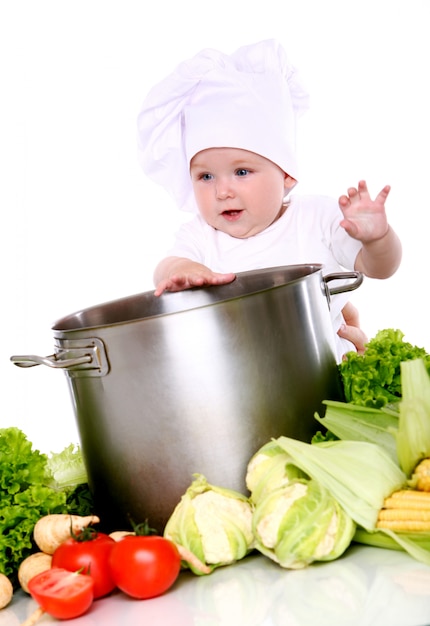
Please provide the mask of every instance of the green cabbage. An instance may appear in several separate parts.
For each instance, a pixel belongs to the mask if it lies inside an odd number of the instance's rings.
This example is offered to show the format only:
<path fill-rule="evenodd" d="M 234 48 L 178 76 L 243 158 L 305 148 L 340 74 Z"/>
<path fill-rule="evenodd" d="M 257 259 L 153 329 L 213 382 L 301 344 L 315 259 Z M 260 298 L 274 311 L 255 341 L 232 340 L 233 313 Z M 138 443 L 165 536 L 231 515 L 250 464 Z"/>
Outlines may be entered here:
<path fill-rule="evenodd" d="M 253 549 L 252 520 L 252 507 L 247 497 L 235 491 L 217 486 L 210 485 L 202 474 L 196 474 L 193 481 L 175 508 L 164 529 L 164 536 L 190 551 L 202 562 L 209 566 L 211 571 L 217 567 L 229 564 L 239 560 L 248 554 Z M 196 574 L 201 576 L 202 572 L 190 563 L 184 563 Z"/>
<path fill-rule="evenodd" d="M 288 484 L 269 492 L 257 503 L 253 516 L 253 528 L 256 549 L 285 568 L 294 569 L 304 568 L 315 561 L 327 561 L 336 559 L 345 551 L 350 544 L 356 528 L 355 524 L 329 492 L 317 480 L 294 480 Z"/>

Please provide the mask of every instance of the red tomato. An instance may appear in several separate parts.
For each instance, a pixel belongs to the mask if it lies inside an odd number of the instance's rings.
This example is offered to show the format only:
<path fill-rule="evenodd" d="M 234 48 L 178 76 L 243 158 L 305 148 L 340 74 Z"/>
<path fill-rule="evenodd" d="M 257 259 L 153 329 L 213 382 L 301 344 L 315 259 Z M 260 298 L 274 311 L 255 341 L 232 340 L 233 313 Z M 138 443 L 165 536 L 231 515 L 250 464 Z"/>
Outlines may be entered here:
<path fill-rule="evenodd" d="M 95 533 L 87 539 L 79 539 L 79 535 L 75 538 L 71 537 L 62 543 L 56 550 L 53 555 L 52 562 L 52 566 L 63 568 L 72 572 L 80 572 L 84 574 L 90 575 L 94 582 L 94 598 L 98 598 L 106 595 L 112 591 L 116 586 L 111 574 L 109 566 L 109 556 L 112 549 L 115 545 L 115 541 L 106 534 L 100 533 Z"/>
<path fill-rule="evenodd" d="M 32 577 L 28 583 L 28 588 L 31 595 L 34 599 L 45 612 L 58 619 L 72 619 L 81 615 L 89 609 L 94 599 L 93 590 L 94 582 L 91 577 L 71 572 L 62 568 L 54 567 Z"/>
<path fill-rule="evenodd" d="M 125 536 L 121 541 L 117 541 L 110 554 L 110 565 L 113 578 L 118 588 L 128 595 L 140 599 L 151 598 L 162 594 L 173 585 L 179 575 L 181 564 L 180 555 L 174 543 L 160 536 L 140 536 Z"/>

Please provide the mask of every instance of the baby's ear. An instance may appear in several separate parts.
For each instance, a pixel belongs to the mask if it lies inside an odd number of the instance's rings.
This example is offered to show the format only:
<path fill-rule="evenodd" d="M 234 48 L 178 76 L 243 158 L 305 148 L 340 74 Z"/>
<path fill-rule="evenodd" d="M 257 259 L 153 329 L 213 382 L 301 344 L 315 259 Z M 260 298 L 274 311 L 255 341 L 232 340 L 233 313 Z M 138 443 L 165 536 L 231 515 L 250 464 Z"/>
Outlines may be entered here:
<path fill-rule="evenodd" d="M 293 188 L 297 183 L 297 181 L 293 178 L 287 174 L 285 172 L 284 187 L 286 192 L 287 192 Z"/>

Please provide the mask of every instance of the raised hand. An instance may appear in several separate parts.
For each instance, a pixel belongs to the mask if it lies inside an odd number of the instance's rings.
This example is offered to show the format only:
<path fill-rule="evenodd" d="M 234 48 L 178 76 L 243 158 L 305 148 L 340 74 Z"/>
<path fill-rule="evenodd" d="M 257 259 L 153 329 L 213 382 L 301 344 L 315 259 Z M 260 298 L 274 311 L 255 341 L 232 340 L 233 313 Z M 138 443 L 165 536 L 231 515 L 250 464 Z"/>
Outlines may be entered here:
<path fill-rule="evenodd" d="M 344 218 L 340 223 L 350 236 L 364 243 L 369 243 L 380 239 L 386 235 L 389 227 L 385 209 L 385 203 L 390 191 L 390 186 L 385 186 L 379 193 L 373 201 L 370 196 L 366 182 L 363 180 L 358 183 L 358 188 L 350 187 L 347 192 L 347 195 L 342 195 L 339 199 L 339 205 L 343 214 Z"/>

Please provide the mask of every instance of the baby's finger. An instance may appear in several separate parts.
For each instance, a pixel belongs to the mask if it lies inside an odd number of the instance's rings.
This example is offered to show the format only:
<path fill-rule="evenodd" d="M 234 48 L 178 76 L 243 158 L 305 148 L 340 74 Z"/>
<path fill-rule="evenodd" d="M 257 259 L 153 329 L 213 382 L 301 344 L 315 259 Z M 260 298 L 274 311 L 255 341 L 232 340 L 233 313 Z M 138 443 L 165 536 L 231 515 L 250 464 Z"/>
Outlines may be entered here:
<path fill-rule="evenodd" d="M 214 276 L 214 284 L 227 284 L 235 280 L 236 276 L 234 273 L 214 273 L 213 278 Z"/>
<path fill-rule="evenodd" d="M 363 193 L 368 194 L 368 189 L 367 184 L 365 180 L 360 180 L 358 184 L 358 191 L 360 194 Z"/>
<path fill-rule="evenodd" d="M 358 189 L 357 189 L 353 187 L 349 187 L 347 191 L 348 196 L 351 200 L 352 199 L 358 195 Z"/>
<path fill-rule="evenodd" d="M 188 283 L 190 287 L 200 287 L 206 284 L 208 284 L 208 280 L 205 276 L 200 274 L 189 276 Z"/>
<path fill-rule="evenodd" d="M 368 343 L 368 339 L 364 332 L 359 328 L 343 324 L 338 331 L 338 335 L 343 338 L 349 340 L 356 348 L 358 354 L 362 354 L 365 352 L 366 344 Z"/>
<path fill-rule="evenodd" d="M 166 282 L 164 279 L 163 281 L 159 283 L 156 287 L 154 291 L 154 296 L 160 296 L 166 289 Z"/>
<path fill-rule="evenodd" d="M 379 193 L 377 196 L 376 200 L 385 203 L 385 201 L 387 198 L 391 189 L 390 185 L 386 185 Z"/>
<path fill-rule="evenodd" d="M 359 200 L 364 200 L 362 199 L 368 200 L 370 197 L 366 181 L 362 180 L 361 179 L 358 183 L 357 189 L 353 188 L 351 188 L 351 190 L 353 194 L 353 198 Z"/>
<path fill-rule="evenodd" d="M 350 205 L 350 200 L 348 196 L 344 195 L 341 195 L 338 201 L 340 206 L 345 209 Z"/>

